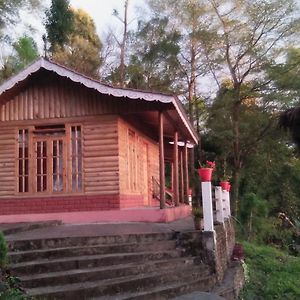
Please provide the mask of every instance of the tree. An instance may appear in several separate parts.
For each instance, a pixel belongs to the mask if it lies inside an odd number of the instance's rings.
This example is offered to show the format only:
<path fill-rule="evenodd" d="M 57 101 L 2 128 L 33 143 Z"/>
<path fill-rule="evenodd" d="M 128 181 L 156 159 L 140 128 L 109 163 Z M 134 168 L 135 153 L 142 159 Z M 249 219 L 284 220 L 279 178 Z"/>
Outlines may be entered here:
<path fill-rule="evenodd" d="M 9 28 L 20 22 L 20 18 L 19 14 L 20 10 L 28 11 L 32 14 L 40 11 L 42 1 L 38 0 L 9 0 L 11 1 L 0 0 L 0 43 L 1 47 L 0 52 L 0 63 L 1 73 L 2 79 L 6 78 L 12 74 L 13 70 L 12 66 L 10 65 L 11 61 L 11 57 L 7 53 L 14 51 L 12 45 L 13 38 L 9 33 Z"/>
<path fill-rule="evenodd" d="M 209 39 L 207 40 L 208 32 L 210 32 L 210 40 L 212 40 L 213 34 L 210 30 L 210 23 L 208 15 L 208 6 L 206 1 L 195 0 L 187 1 L 165 0 L 167 1 L 152 0 L 148 0 L 149 6 L 155 17 L 163 18 L 167 17 L 169 21 L 168 30 L 166 28 L 165 32 L 172 32 L 176 27 L 181 37 L 179 45 L 180 45 L 180 51 L 177 56 L 178 66 L 181 72 L 181 84 L 187 87 L 185 91 L 186 98 L 188 102 L 188 109 L 189 117 L 193 123 L 195 119 L 194 112 L 195 101 L 199 96 L 199 78 L 207 72 L 207 68 L 203 63 L 203 49 L 202 44 L 203 42 L 208 43 Z"/>
<path fill-rule="evenodd" d="M 37 45 L 33 39 L 34 38 L 27 36 L 25 36 L 20 38 L 17 42 L 13 44 L 13 46 L 17 54 L 17 69 L 20 69 L 19 70 L 23 68 L 27 65 L 35 60 L 38 56 L 38 52 Z"/>
<path fill-rule="evenodd" d="M 125 83 L 126 68 L 125 61 L 126 52 L 126 48 L 128 41 L 128 10 L 129 0 L 125 0 L 124 7 L 124 16 L 122 19 L 119 15 L 119 13 L 116 9 L 113 11 L 113 15 L 122 23 L 123 27 L 123 31 L 122 38 L 118 39 L 116 35 L 112 32 L 111 33 L 114 37 L 117 43 L 120 50 L 120 63 L 115 74 L 115 78 L 114 82 L 118 84 L 122 87 L 124 87 Z M 118 75 L 116 78 L 117 73 Z"/>
<path fill-rule="evenodd" d="M 72 32 L 68 36 L 68 42 L 64 43 L 62 47 L 55 50 L 52 56 L 52 59 L 90 77 L 99 78 L 99 68 L 101 64 L 100 52 L 102 45 L 100 40 L 96 32 L 95 24 L 91 17 L 84 11 L 80 9 L 72 10 L 74 26 Z"/>
<path fill-rule="evenodd" d="M 50 9 L 46 10 L 46 18 L 45 25 L 47 33 L 47 40 L 50 44 L 50 51 L 53 55 L 57 48 L 62 48 L 68 42 L 69 36 L 72 31 L 73 27 L 73 13 L 70 7 L 69 0 L 52 0 Z"/>
<path fill-rule="evenodd" d="M 4 30 L 7 26 L 11 24 L 15 24 L 18 21 L 19 17 L 19 13 L 20 9 L 36 9 L 40 7 L 40 0 L 8 0 L 10 1 L 1 0 L 0 3 L 0 39 L 4 34 Z"/>
<path fill-rule="evenodd" d="M 13 44 L 13 48 L 14 52 L 12 55 L 6 57 L 4 64 L 0 71 L 0 81 L 8 78 L 15 73 L 22 69 L 27 65 L 34 61 L 39 56 L 37 46 L 35 42 L 32 37 L 26 36 L 22 36 L 18 41 Z"/>
<path fill-rule="evenodd" d="M 217 59 L 224 64 L 224 71 L 228 71 L 227 73 L 232 83 L 232 88 L 225 92 L 230 94 L 232 105 L 230 111 L 232 138 L 233 142 L 232 146 L 233 154 L 234 197 L 235 201 L 234 211 L 238 212 L 239 185 L 240 173 L 243 163 L 242 158 L 241 135 L 241 118 L 242 106 L 253 92 L 258 93 L 257 97 L 261 99 L 266 99 L 269 92 L 269 79 L 267 76 L 267 69 L 276 57 L 283 49 L 295 32 L 299 21 L 295 16 L 295 8 L 294 1 L 283 1 L 279 0 L 267 1 L 242 1 L 238 0 L 220 1 L 211 0 L 210 3 L 214 11 L 219 43 L 219 48 L 210 48 L 207 59 L 212 66 L 215 59 Z M 216 67 L 213 70 L 215 77 L 220 76 Z M 246 94 L 242 87 L 247 84 L 247 90 Z"/>
<path fill-rule="evenodd" d="M 175 30 L 172 32 L 167 32 L 168 20 L 167 18 L 153 18 L 146 22 L 140 21 L 138 25 L 138 30 L 135 32 L 132 43 L 132 52 L 129 63 L 127 67 L 127 79 L 129 87 L 148 90 L 153 90 L 165 92 L 173 92 L 181 87 L 177 84 L 180 77 L 178 68 L 177 57 L 180 50 L 179 43 L 180 37 L 179 33 Z"/>

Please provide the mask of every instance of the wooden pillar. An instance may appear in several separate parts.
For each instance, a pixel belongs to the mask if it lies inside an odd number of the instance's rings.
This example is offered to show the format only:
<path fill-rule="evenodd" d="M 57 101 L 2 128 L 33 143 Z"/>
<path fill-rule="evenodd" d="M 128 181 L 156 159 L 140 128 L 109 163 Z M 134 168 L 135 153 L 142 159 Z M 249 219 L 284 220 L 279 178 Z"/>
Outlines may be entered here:
<path fill-rule="evenodd" d="M 185 193 L 185 203 L 188 204 L 189 202 L 189 178 L 188 161 L 188 151 L 187 142 L 185 142 L 184 151 L 184 179 L 185 177 L 184 185 L 185 183 L 184 189 Z"/>
<path fill-rule="evenodd" d="M 160 209 L 164 209 L 165 207 L 165 172 L 164 153 L 164 139 L 163 135 L 164 131 L 163 126 L 163 120 L 164 122 L 163 113 L 161 112 L 159 112 L 159 165 L 160 185 Z"/>
<path fill-rule="evenodd" d="M 176 130 L 174 133 L 174 148 L 173 152 L 174 170 L 174 188 L 173 192 L 174 198 L 175 206 L 179 206 L 179 168 L 178 159 L 179 161 L 178 152 L 178 133 Z"/>
<path fill-rule="evenodd" d="M 184 191 L 185 193 L 184 184 L 184 173 L 183 156 L 183 150 L 181 146 L 180 153 L 180 202 L 183 203 L 184 203 Z"/>
<path fill-rule="evenodd" d="M 174 188 L 174 163 L 172 162 L 170 163 L 171 169 L 171 189 L 173 192 Z"/>

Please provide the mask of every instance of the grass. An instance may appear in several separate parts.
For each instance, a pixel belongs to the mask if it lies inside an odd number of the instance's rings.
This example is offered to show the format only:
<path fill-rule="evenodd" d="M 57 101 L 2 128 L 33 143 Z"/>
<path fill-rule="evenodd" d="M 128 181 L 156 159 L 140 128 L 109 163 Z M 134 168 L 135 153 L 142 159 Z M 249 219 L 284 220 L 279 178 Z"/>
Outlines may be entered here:
<path fill-rule="evenodd" d="M 245 242 L 243 242 L 246 256 L 246 270 L 247 282 L 243 291 L 241 294 L 240 299 L 247 300 L 274 300 L 272 299 L 296 300 L 300 299 L 300 258 L 288 255 L 284 252 L 280 251 L 273 247 L 267 246 L 259 246 Z"/>

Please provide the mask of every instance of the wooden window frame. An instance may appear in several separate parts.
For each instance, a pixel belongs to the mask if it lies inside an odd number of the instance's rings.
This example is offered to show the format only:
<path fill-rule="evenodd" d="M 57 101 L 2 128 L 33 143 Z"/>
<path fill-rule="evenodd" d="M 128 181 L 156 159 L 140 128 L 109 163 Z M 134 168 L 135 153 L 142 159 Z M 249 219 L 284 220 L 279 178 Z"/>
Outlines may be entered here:
<path fill-rule="evenodd" d="M 84 154 L 83 132 L 84 126 L 80 123 L 64 123 L 65 132 L 60 136 L 43 136 L 43 134 L 37 134 L 36 126 L 16 127 L 16 161 L 15 172 L 17 180 L 16 179 L 15 194 L 18 196 L 39 196 L 48 195 L 46 196 L 65 195 L 80 195 L 84 193 Z M 37 191 L 37 156 L 34 151 L 38 141 L 46 141 L 46 146 L 48 150 L 53 147 L 55 141 L 59 141 L 62 140 L 63 166 L 63 171 L 61 175 L 63 178 L 63 186 L 62 191 L 55 191 L 53 183 L 54 173 L 53 174 L 54 168 L 53 164 L 56 157 L 53 157 L 53 148 L 50 154 L 47 153 L 47 187 L 45 191 Z M 20 173 L 19 166 L 19 148 L 20 142 L 19 133 L 22 132 L 28 131 L 28 191 L 20 191 L 19 182 Z M 76 154 L 77 164 L 80 159 L 79 157 L 81 154 L 81 170 L 79 165 L 77 165 L 76 177 L 77 179 L 77 188 L 73 191 L 72 184 L 72 138 L 72 128 L 79 128 L 80 134 L 80 144 L 81 152 Z M 81 187 L 79 183 L 81 173 Z M 51 124 L 51 126 L 55 126 L 60 124 Z M 78 147 L 78 141 L 74 144 Z M 48 125 L 37 125 L 41 127 Z M 51 132 L 51 129 L 44 131 Z"/>
<path fill-rule="evenodd" d="M 29 138 L 30 134 L 30 132 L 28 128 L 20 128 L 17 130 L 16 157 L 16 179 L 17 177 L 16 184 L 16 192 L 24 194 L 28 194 L 30 190 L 30 156 L 29 148 L 30 142 Z M 22 134 L 22 139 L 20 142 L 20 134 Z M 22 182 L 22 186 L 20 186 L 20 179 Z M 27 145 L 27 156 L 26 153 L 26 143 Z M 26 160 L 27 162 L 27 172 L 26 169 Z M 20 172 L 20 168 L 22 169 L 21 174 Z M 21 156 L 20 153 L 20 147 L 21 149 Z M 27 178 L 27 185 L 26 182 L 26 176 Z M 21 147 L 19 146 L 22 145 Z"/>

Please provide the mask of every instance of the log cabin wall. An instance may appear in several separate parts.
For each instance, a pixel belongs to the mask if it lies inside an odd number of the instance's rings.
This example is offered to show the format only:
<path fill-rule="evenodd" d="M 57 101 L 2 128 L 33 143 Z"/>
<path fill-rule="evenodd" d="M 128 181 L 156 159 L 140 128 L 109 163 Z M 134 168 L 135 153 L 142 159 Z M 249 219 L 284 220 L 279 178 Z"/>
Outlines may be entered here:
<path fill-rule="evenodd" d="M 16 170 L 15 163 L 16 161 L 15 156 L 16 148 L 15 127 L 6 127 L 1 129 L 0 140 L 0 197 L 11 197 L 15 195 Z"/>
<path fill-rule="evenodd" d="M 85 122 L 83 131 L 84 141 L 84 156 L 83 160 L 84 164 L 84 171 L 85 175 L 84 180 L 85 194 L 90 195 L 119 195 L 119 166 L 118 143 L 118 126 L 117 124 L 118 120 L 117 116 L 101 116 L 97 122 L 95 121 Z"/>
<path fill-rule="evenodd" d="M 119 165 L 117 127 L 117 115 L 105 115 L 94 118 L 85 118 L 85 120 L 74 118 L 72 123 L 68 123 L 71 119 L 62 119 L 56 120 L 57 124 L 65 123 L 65 127 L 74 128 L 74 124 L 82 128 L 82 166 L 83 170 L 82 179 L 82 189 L 78 191 L 72 191 L 72 185 L 75 183 L 70 172 L 66 172 L 67 183 L 64 183 L 70 187 L 62 192 L 53 192 L 41 191 L 39 192 L 35 189 L 20 193 L 20 187 L 18 177 L 19 168 L 18 147 L 18 138 L 19 126 L 1 126 L 0 145 L 0 214 L 38 213 L 51 212 L 100 210 L 120 209 L 119 184 Z M 68 156 L 66 159 L 66 168 L 69 169 L 74 165 L 74 158 Z M 36 176 L 29 180 L 35 187 L 37 183 Z M 34 128 L 33 124 L 27 123 L 21 128 Z M 67 152 L 71 154 L 72 140 L 67 146 Z M 35 168 L 30 164 L 30 169 Z M 54 176 L 51 172 L 50 177 Z"/>
<path fill-rule="evenodd" d="M 119 156 L 120 178 L 120 204 L 121 208 L 137 207 L 142 206 L 148 206 L 152 205 L 152 195 L 153 193 L 152 178 L 159 179 L 159 151 L 157 142 L 152 140 L 136 128 L 131 125 L 121 118 L 119 118 L 118 126 L 119 136 Z"/>
<path fill-rule="evenodd" d="M 102 95 L 79 84 L 74 83 L 67 79 L 58 77 L 50 72 L 45 75 L 43 70 L 33 76 L 19 92 L 11 99 L 0 105 L 0 214 L 44 213 L 49 212 L 103 210 L 152 205 L 152 178 L 159 179 L 159 170 L 158 143 L 119 117 L 119 113 L 134 113 L 149 109 L 154 110 L 157 104 Z M 63 125 L 67 136 L 63 140 L 67 170 L 63 170 L 62 174 L 67 180 L 63 183 L 64 189 L 62 193 L 42 192 L 37 190 L 37 179 L 30 184 L 31 188 L 21 187 L 25 193 L 20 194 L 20 176 L 24 183 L 30 175 L 19 174 L 20 129 L 29 134 L 29 148 L 30 155 L 35 155 L 33 149 L 35 131 L 45 126 L 59 126 Z M 72 187 L 74 180 L 69 170 L 72 162 L 78 158 L 70 156 L 72 152 L 71 147 L 74 128 L 82 133 L 82 174 L 76 174 L 77 180 L 82 175 L 82 189 L 74 192 Z M 46 184 L 53 186 L 54 178 Z M 52 146 L 45 146 L 50 152 Z M 39 183 L 41 190 L 44 183 Z M 55 174 L 53 169 L 50 178 Z M 47 143 L 49 137 L 45 137 Z"/>
<path fill-rule="evenodd" d="M 34 84 L 30 83 L 27 87 L 12 99 L 1 105 L 0 138 L 0 214 L 38 213 L 51 212 L 118 209 L 120 205 L 118 139 L 118 129 L 116 112 L 120 110 L 119 105 L 120 101 L 104 96 L 64 79 L 59 79 L 50 77 L 45 80 L 36 80 Z M 62 193 L 55 193 L 37 192 L 35 187 L 28 191 L 24 187 L 24 193 L 20 193 L 18 180 L 20 176 L 19 163 L 19 149 L 20 129 L 29 131 L 31 148 L 35 130 L 46 125 L 57 126 L 63 124 L 66 135 L 64 142 L 67 162 L 66 168 L 70 168 L 74 159 L 70 154 L 72 141 L 71 137 L 73 128 L 80 127 L 82 134 L 82 154 L 83 174 L 75 174 L 82 177 L 82 189 L 76 192 L 70 190 L 73 182 L 72 175 L 63 170 L 67 183 L 63 183 L 70 186 Z M 36 179 L 32 184 L 36 187 Z M 33 168 L 33 162 L 29 168 Z M 30 155 L 34 155 L 32 150 Z"/>

